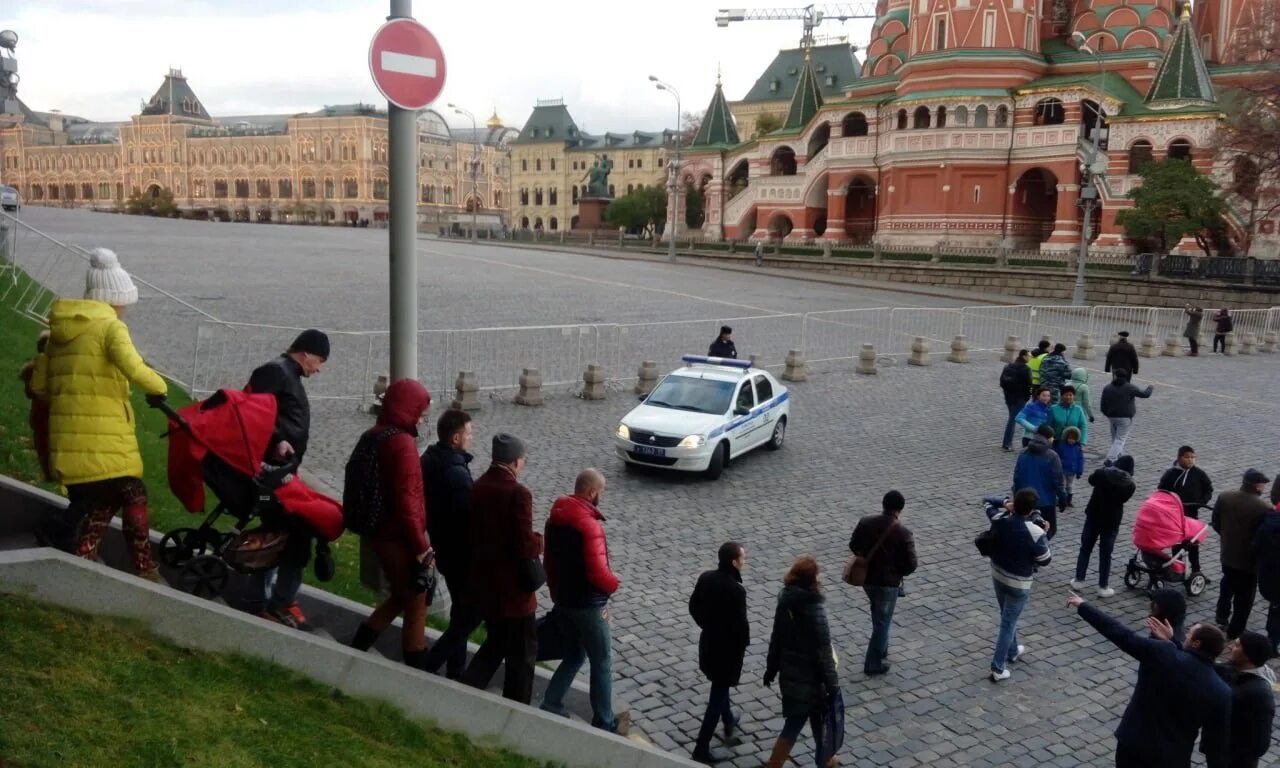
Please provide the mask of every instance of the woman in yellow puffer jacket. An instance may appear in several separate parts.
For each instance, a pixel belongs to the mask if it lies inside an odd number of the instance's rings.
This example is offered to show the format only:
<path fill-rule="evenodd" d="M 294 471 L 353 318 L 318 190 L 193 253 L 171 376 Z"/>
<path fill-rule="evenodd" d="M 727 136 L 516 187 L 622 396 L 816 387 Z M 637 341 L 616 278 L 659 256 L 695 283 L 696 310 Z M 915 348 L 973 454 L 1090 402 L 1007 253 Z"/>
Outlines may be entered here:
<path fill-rule="evenodd" d="M 147 579 L 159 580 L 150 550 L 146 491 L 130 394 L 131 382 L 155 398 L 165 396 L 166 381 L 146 365 L 132 343 L 127 326 L 119 319 L 125 308 L 137 302 L 137 289 L 111 250 L 95 249 L 91 254 L 84 300 L 62 299 L 53 303 L 49 319 L 51 337 L 45 352 L 38 357 L 31 381 L 32 392 L 50 404 L 50 450 L 54 479 L 67 487 L 71 503 L 85 510 L 85 528 L 77 546 L 77 555 L 95 560 L 103 532 L 118 509 L 137 573 Z"/>

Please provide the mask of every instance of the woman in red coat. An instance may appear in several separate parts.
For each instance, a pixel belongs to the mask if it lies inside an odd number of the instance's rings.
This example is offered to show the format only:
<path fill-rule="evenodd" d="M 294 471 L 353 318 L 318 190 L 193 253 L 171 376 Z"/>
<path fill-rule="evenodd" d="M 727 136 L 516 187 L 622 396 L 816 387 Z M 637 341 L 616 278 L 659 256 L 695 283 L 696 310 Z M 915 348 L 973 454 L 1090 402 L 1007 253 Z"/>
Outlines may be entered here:
<path fill-rule="evenodd" d="M 416 447 L 417 428 L 431 403 L 427 388 L 415 380 L 403 379 L 391 384 L 386 393 L 377 423 L 365 434 L 374 436 L 384 510 L 376 528 L 368 537 L 390 588 L 390 594 L 359 627 L 351 645 L 360 650 L 367 650 L 396 617 L 403 613 L 402 646 L 405 664 L 422 669 L 426 654 L 425 626 L 429 606 L 427 593 L 415 589 L 415 579 L 432 551 L 426 535 L 426 511 L 420 465 Z"/>

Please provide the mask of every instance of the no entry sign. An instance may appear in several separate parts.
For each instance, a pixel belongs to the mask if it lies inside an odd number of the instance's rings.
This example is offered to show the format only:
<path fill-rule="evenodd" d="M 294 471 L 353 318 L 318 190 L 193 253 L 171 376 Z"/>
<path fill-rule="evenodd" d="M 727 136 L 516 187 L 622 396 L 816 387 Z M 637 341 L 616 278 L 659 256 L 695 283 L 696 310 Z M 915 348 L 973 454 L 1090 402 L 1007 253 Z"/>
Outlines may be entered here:
<path fill-rule="evenodd" d="M 435 37 L 422 25 L 412 18 L 397 18 L 389 21 L 377 30 L 370 45 L 369 58 L 370 71 L 376 86 L 389 102 L 404 109 L 417 110 L 425 108 L 437 98 L 443 89 L 446 77 L 446 65 L 443 53 Z"/>

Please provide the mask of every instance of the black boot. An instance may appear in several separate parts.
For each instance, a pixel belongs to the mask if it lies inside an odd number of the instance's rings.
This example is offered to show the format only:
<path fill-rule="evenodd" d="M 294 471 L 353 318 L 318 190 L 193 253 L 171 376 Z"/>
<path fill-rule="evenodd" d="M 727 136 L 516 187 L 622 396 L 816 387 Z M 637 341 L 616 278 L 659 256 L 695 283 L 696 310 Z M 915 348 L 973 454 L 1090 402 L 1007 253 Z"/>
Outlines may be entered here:
<path fill-rule="evenodd" d="M 403 653 L 405 665 L 423 671 L 427 671 L 426 666 L 428 652 L 426 648 L 416 651 L 406 651 Z"/>
<path fill-rule="evenodd" d="M 361 651 L 368 651 L 381 634 L 375 631 L 366 624 L 362 622 L 358 627 L 356 632 L 353 638 L 350 642 L 350 646 L 355 649 Z"/>
<path fill-rule="evenodd" d="M 713 750 L 709 748 L 695 748 L 691 757 L 693 761 L 707 765 L 712 765 L 731 760 L 732 756 L 727 753 L 721 752 L 717 750 Z"/>

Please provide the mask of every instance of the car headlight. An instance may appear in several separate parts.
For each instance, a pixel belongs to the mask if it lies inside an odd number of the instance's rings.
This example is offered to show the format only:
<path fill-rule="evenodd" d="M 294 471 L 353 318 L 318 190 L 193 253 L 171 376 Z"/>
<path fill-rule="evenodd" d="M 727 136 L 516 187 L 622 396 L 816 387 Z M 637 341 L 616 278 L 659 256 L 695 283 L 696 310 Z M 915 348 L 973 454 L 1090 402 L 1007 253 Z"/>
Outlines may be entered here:
<path fill-rule="evenodd" d="M 682 439 L 677 447 L 682 448 L 697 448 L 702 447 L 706 441 L 705 436 L 698 434 L 693 435 L 689 435 Z"/>
<path fill-rule="evenodd" d="M 620 424 L 617 430 L 616 434 L 618 438 L 626 440 L 630 440 L 630 430 L 626 424 Z"/>

